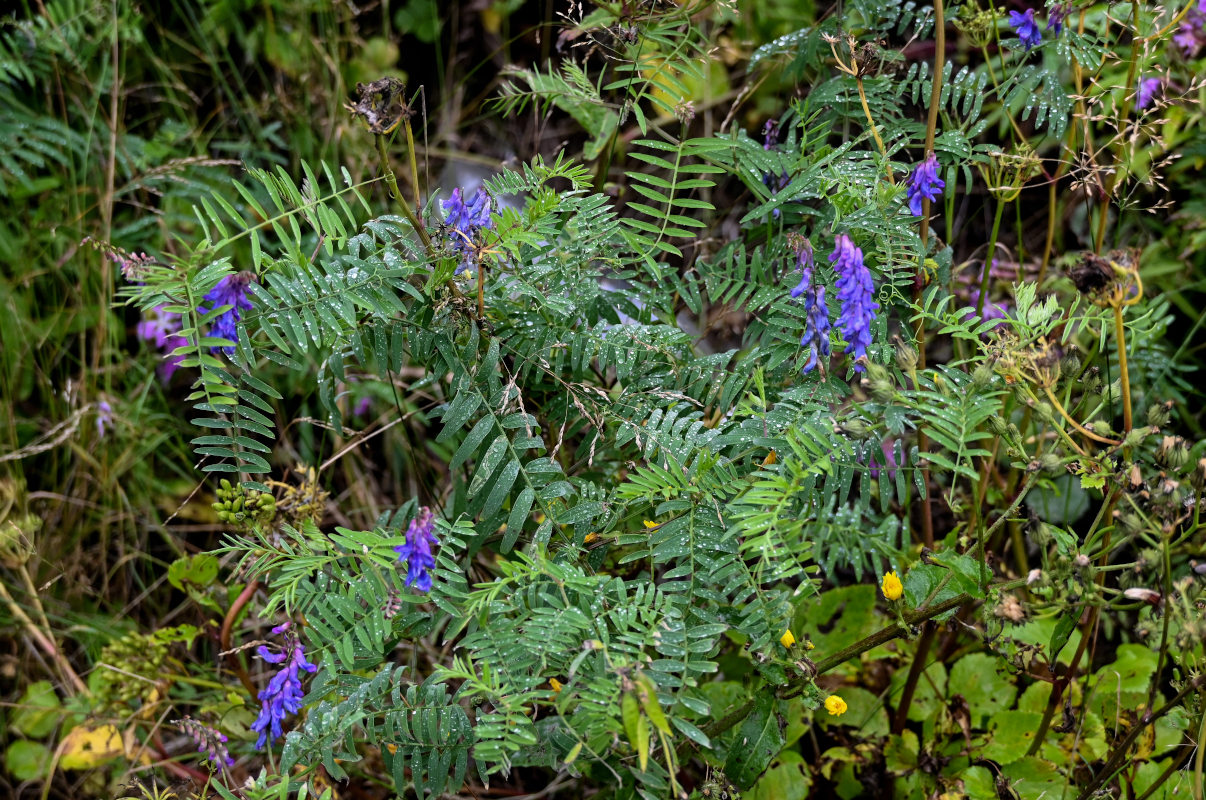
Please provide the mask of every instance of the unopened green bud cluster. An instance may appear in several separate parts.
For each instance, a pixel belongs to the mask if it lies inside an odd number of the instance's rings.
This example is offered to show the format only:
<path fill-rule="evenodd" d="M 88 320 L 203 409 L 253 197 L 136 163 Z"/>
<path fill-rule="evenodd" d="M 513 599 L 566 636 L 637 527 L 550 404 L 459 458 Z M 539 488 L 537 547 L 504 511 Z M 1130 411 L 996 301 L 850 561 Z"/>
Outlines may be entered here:
<path fill-rule="evenodd" d="M 276 498 L 271 494 L 247 489 L 241 485 L 232 484 L 228 479 L 222 479 L 216 493 L 217 501 L 212 505 L 219 519 L 224 523 L 248 528 L 256 524 L 264 525 L 269 523 L 274 519 L 276 512 Z"/>

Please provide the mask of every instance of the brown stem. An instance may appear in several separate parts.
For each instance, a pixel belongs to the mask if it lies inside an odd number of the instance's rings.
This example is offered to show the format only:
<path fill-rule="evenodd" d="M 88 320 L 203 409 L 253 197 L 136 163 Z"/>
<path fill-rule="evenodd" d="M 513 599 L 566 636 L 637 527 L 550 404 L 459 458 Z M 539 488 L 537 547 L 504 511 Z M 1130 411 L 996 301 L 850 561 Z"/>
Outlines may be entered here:
<path fill-rule="evenodd" d="M 922 672 L 930 649 L 936 636 L 937 626 L 931 622 L 927 622 L 922 635 L 918 642 L 917 648 L 905 682 L 899 704 L 896 709 L 892 725 L 891 732 L 899 735 L 904 729 L 908 719 L 908 713 Z"/>
<path fill-rule="evenodd" d="M 1161 774 L 1144 793 L 1138 796 L 1135 800 L 1148 800 L 1156 791 L 1160 790 L 1168 779 L 1185 764 L 1193 754 L 1197 748 L 1187 746 L 1181 747 L 1181 753 L 1169 761 L 1169 764 Z"/>
<path fill-rule="evenodd" d="M 1131 396 L 1126 346 L 1125 329 L 1123 322 L 1121 303 L 1113 305 L 1113 311 L 1115 326 L 1115 335 L 1119 366 L 1120 385 L 1123 403 L 1124 432 L 1130 433 L 1133 426 Z"/>
<path fill-rule="evenodd" d="M 226 652 L 232 649 L 231 645 L 233 625 L 237 616 L 258 589 L 259 585 L 258 580 L 253 579 L 244 588 L 232 604 L 223 621 L 220 631 L 220 643 L 222 652 Z M 233 668 L 240 681 L 248 693 L 254 697 L 258 691 L 247 670 L 237 654 L 230 654 L 230 660 Z"/>

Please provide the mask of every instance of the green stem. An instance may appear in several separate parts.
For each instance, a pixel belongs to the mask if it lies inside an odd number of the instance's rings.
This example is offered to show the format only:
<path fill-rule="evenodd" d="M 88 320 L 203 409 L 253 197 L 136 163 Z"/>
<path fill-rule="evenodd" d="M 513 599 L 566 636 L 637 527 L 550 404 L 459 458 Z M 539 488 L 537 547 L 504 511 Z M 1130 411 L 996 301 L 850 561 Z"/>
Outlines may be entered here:
<path fill-rule="evenodd" d="M 885 145 L 880 136 L 874 122 L 865 93 L 863 83 L 861 76 L 856 76 L 856 83 L 861 104 L 868 122 L 871 134 L 885 160 L 885 165 L 889 182 L 895 185 L 894 175 Z"/>
<path fill-rule="evenodd" d="M 408 155 L 410 167 L 412 183 L 415 191 L 415 210 L 417 215 L 422 216 L 422 204 L 417 165 L 415 144 L 411 125 L 409 119 L 405 119 L 403 122 L 408 148 Z"/>
<path fill-rule="evenodd" d="M 1099 443 L 1111 446 L 1119 446 L 1121 442 L 1097 435 L 1084 427 L 1072 417 L 1049 387 L 1043 387 L 1044 393 L 1056 411 L 1078 432 L 1090 439 Z M 1129 412 L 1125 418 L 1128 422 L 1129 431 Z"/>
<path fill-rule="evenodd" d="M 991 267 L 994 260 L 996 245 L 1006 200 L 1002 197 L 998 202 L 995 215 L 982 275 L 979 296 L 977 301 L 976 312 L 977 319 L 982 317 L 984 305 L 986 300 L 991 273 Z"/>
<path fill-rule="evenodd" d="M 386 148 L 384 135 L 379 134 L 375 137 L 377 150 L 380 158 L 391 197 L 397 204 L 418 235 L 428 257 L 434 260 L 435 254 L 431 241 L 425 227 L 419 220 L 412 209 L 404 201 L 391 166 Z"/>
<path fill-rule="evenodd" d="M 1151 683 L 1147 708 L 1150 709 L 1154 707 L 1161 675 L 1163 671 L 1168 654 L 1167 650 L 1171 615 L 1166 608 L 1163 618 L 1161 640 L 1158 652 L 1158 659 L 1157 668 L 1151 679 Z M 1171 560 L 1170 551 L 1170 533 L 1164 531 L 1161 535 L 1162 542 L 1163 580 L 1164 601 L 1166 605 L 1172 597 Z"/>
<path fill-rule="evenodd" d="M 1204 800 L 1203 789 L 1203 778 L 1204 756 L 1206 749 L 1203 745 L 1203 741 L 1206 736 L 1206 696 L 1202 696 L 1199 704 L 1203 710 L 1199 724 L 1197 743 L 1197 751 L 1194 770 L 1192 787 L 1194 800 Z"/>

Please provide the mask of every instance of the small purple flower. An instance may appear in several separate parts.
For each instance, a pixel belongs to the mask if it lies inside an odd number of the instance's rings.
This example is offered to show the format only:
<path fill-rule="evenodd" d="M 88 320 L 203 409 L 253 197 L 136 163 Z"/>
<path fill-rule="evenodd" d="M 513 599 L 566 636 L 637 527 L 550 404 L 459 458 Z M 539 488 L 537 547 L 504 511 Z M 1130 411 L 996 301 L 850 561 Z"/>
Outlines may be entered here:
<path fill-rule="evenodd" d="M 778 120 L 771 119 L 766 122 L 763 130 L 764 144 L 764 150 L 768 151 L 773 149 L 779 142 L 778 132 L 779 125 Z"/>
<path fill-rule="evenodd" d="M 866 356 L 866 349 L 872 342 L 870 326 L 875 317 L 875 312 L 881 307 L 873 300 L 874 288 L 870 273 L 864 264 L 862 252 L 846 234 L 839 234 L 835 240 L 835 249 L 829 258 L 837 275 L 836 287 L 841 308 L 838 323 L 848 344 L 845 351 L 858 359 Z M 862 372 L 864 368 L 856 363 L 855 371 Z"/>
<path fill-rule="evenodd" d="M 1172 38 L 1173 43 L 1181 53 L 1184 58 L 1189 59 L 1193 57 L 1200 46 L 1200 42 L 1196 33 L 1192 28 L 1183 23 L 1176 33 Z"/>
<path fill-rule="evenodd" d="M 434 534 L 435 519 L 431 509 L 423 505 L 409 524 L 406 534 L 406 543 L 393 547 L 398 556 L 398 561 L 406 560 L 408 569 L 405 583 L 407 587 L 414 586 L 422 592 L 430 591 L 432 587 L 431 569 L 436 565 L 431 546 L 439 543 Z"/>
<path fill-rule="evenodd" d="M 1048 22 L 1045 30 L 1054 31 L 1054 36 L 1057 37 L 1061 34 L 1064 22 L 1071 9 L 1071 2 L 1062 2 L 1048 8 Z"/>
<path fill-rule="evenodd" d="M 224 767 L 228 768 L 234 766 L 235 760 L 229 753 L 226 745 L 228 738 L 220 732 L 190 717 L 172 721 L 193 739 L 197 746 L 197 752 L 206 754 L 208 762 L 216 765 L 220 768 Z"/>
<path fill-rule="evenodd" d="M 1187 59 L 1193 58 L 1206 41 L 1206 0 L 1199 0 L 1197 6 L 1189 10 L 1173 38 L 1173 42 L 1181 52 L 1182 56 Z"/>
<path fill-rule="evenodd" d="M 809 240 L 801 237 L 796 246 L 798 250 L 797 261 L 797 266 L 800 270 L 802 275 L 799 284 L 791 290 L 790 296 L 794 299 L 799 297 L 809 288 L 812 278 L 812 270 L 814 262 L 814 249 Z"/>
<path fill-rule="evenodd" d="M 205 295 L 204 300 L 210 302 L 210 306 L 200 305 L 197 310 L 202 315 L 222 306 L 231 307 L 211 323 L 210 335 L 232 341 L 237 341 L 237 323 L 242 319 L 242 311 L 252 310 L 253 306 L 248 297 L 248 286 L 255 277 L 250 271 L 243 271 L 224 277 L 210 292 Z M 221 349 L 228 354 L 233 353 L 233 346 L 213 348 L 214 353 Z"/>
<path fill-rule="evenodd" d="M 923 211 L 923 198 L 932 202 L 941 197 L 941 193 L 945 186 L 944 181 L 938 177 L 938 162 L 935 154 L 931 153 L 928 157 L 917 165 L 910 176 L 907 194 L 908 206 L 913 216 L 921 216 Z"/>
<path fill-rule="evenodd" d="M 1162 88 L 1162 79 L 1156 77 L 1152 77 L 1141 80 L 1138 90 L 1137 109 L 1143 110 L 1152 105 L 1153 101 Z"/>
<path fill-rule="evenodd" d="M 110 404 L 104 400 L 97 402 L 97 411 L 96 424 L 98 437 L 103 438 L 107 430 L 114 427 L 112 408 Z"/>
<path fill-rule="evenodd" d="M 317 666 L 306 660 L 304 649 L 296 633 L 289 632 L 284 650 L 275 654 L 264 645 L 257 647 L 256 652 L 265 662 L 281 665 L 268 684 L 257 696 L 261 701 L 261 712 L 250 728 L 260 734 L 256 744 L 257 749 L 263 747 L 269 740 L 274 741 L 283 735 L 281 725 L 287 714 L 299 712 L 304 694 L 299 673 L 303 670 L 312 673 L 317 672 Z M 272 629 L 273 634 L 282 634 L 289 630 L 291 624 L 287 622 Z"/>
<path fill-rule="evenodd" d="M 354 417 L 362 417 L 368 414 L 371 408 L 372 402 L 372 397 L 366 394 L 360 397 L 357 401 L 352 412 Z"/>
<path fill-rule="evenodd" d="M 1009 24 L 1013 28 L 1028 52 L 1032 47 L 1040 44 L 1042 40 L 1042 34 L 1036 23 L 1034 9 L 1029 9 L 1023 13 L 1015 11 L 1009 11 L 1010 20 Z"/>
<path fill-rule="evenodd" d="M 139 339 L 153 344 L 157 349 L 163 349 L 169 338 L 179 330 L 181 326 L 180 315 L 166 310 L 166 304 L 153 307 L 136 326 L 136 334 Z"/>
<path fill-rule="evenodd" d="M 167 305 L 159 305 L 146 312 L 143 318 L 136 326 L 136 334 L 139 339 L 147 342 L 165 354 L 169 354 L 179 347 L 188 343 L 186 338 L 178 335 L 181 325 L 181 318 L 179 314 L 167 310 Z M 183 359 L 183 356 L 173 357 L 169 355 L 159 367 L 160 378 L 166 384 Z"/>

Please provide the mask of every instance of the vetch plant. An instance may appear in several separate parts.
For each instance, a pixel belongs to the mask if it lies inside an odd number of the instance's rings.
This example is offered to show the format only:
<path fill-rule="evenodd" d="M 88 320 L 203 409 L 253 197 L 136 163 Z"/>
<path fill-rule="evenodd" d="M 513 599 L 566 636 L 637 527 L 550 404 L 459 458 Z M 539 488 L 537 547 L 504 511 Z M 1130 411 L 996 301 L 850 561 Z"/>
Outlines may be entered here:
<path fill-rule="evenodd" d="M 223 732 L 186 718 L 177 724 L 205 753 L 224 792 L 288 792 L 329 780 L 388 794 L 427 796 L 521 793 L 625 799 L 704 797 L 716 787 L 757 796 L 997 797 L 1190 796 L 1201 787 L 1202 693 L 1206 454 L 1200 431 L 1198 233 L 1188 222 L 1203 190 L 1180 166 L 1200 151 L 1197 63 L 1183 60 L 1198 8 L 1049 6 L 1044 37 L 1035 9 L 875 1 L 839 6 L 793 31 L 764 29 L 722 7 L 697 2 L 574 7 L 540 35 L 509 39 L 508 69 L 475 100 L 465 126 L 532 127 L 488 155 L 458 152 L 454 143 L 489 139 L 440 129 L 428 92 L 390 75 L 356 85 L 327 158 L 246 172 L 169 226 L 175 238 L 156 255 L 105 261 L 130 308 L 127 338 L 145 343 L 145 386 L 189 427 L 200 501 L 178 503 L 222 536 L 206 553 L 179 546 L 166 577 L 197 635 L 104 649 L 120 673 L 141 678 L 93 705 L 155 742 L 149 721 L 159 703 L 187 706 Z M 107 444 L 129 437 L 136 399 L 107 390 L 78 406 Z M 22 518 L 2 564 L 21 564 L 31 522 Z M 441 161 L 490 165 L 480 185 Z M 54 664 L 66 660 L 53 637 L 31 635 Z M 175 372 L 179 396 L 155 381 L 152 366 Z M 13 615 L 29 632 L 44 624 L 37 610 Z M 1180 215 L 1139 212 L 1176 204 Z"/>

